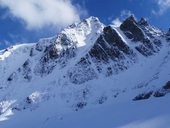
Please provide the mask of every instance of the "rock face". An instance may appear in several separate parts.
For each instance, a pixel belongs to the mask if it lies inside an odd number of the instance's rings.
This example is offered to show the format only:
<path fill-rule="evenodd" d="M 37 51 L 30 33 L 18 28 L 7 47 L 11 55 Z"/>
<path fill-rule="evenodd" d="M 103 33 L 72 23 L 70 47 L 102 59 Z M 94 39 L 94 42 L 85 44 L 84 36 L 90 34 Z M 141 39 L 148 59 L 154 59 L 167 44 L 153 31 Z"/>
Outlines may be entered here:
<path fill-rule="evenodd" d="M 124 30 L 126 35 L 126 33 L 131 33 L 133 36 L 133 41 L 142 41 L 144 38 L 145 37 L 143 32 L 142 32 L 141 28 L 139 28 L 135 19 L 133 16 L 131 16 L 128 18 L 121 24 L 120 28 L 123 32 Z"/>
<path fill-rule="evenodd" d="M 142 17 L 140 21 L 138 23 L 139 25 L 144 26 L 148 26 L 149 25 L 146 19 Z"/>
<path fill-rule="evenodd" d="M 136 59 L 136 55 L 130 47 L 128 47 L 118 34 L 115 29 L 110 26 L 108 26 L 103 29 L 103 34 L 100 35 L 97 39 L 94 44 L 86 55 L 77 63 L 73 69 L 69 70 L 69 76 L 70 80 L 74 83 L 79 84 L 83 83 L 89 80 L 91 80 L 97 78 L 97 74 L 100 73 L 104 74 L 105 76 L 109 76 L 115 74 L 116 74 L 121 71 L 128 69 L 129 65 L 135 63 Z M 94 66 L 92 68 L 92 65 L 96 65 Z M 128 57 L 128 61 L 127 59 Z"/>
<path fill-rule="evenodd" d="M 135 48 L 142 54 L 145 56 L 149 56 L 154 54 L 154 53 L 158 52 L 160 47 L 161 47 L 161 42 L 160 40 L 156 38 L 157 36 L 161 36 L 163 34 L 160 32 L 156 32 L 152 26 L 150 26 L 146 20 L 147 19 L 141 18 L 141 19 L 138 23 L 133 16 L 131 16 L 125 20 L 121 25 L 120 28 L 128 38 L 134 42 L 141 42 Z M 157 35 L 155 38 L 155 35 L 154 34 L 150 34 L 152 33 L 156 33 Z"/>
<path fill-rule="evenodd" d="M 135 61 L 135 57 L 136 55 L 130 47 L 126 45 L 126 44 L 118 34 L 117 31 L 110 26 L 108 26 L 104 28 L 103 33 L 97 40 L 93 47 L 92 48 L 89 53 L 92 58 L 92 59 L 94 63 L 114 63 L 114 65 L 110 67 L 110 71 L 111 70 L 116 73 L 117 71 L 127 69 L 128 65 L 126 65 L 126 57 L 129 58 L 129 63 L 134 63 Z M 108 66 L 107 68 L 109 68 Z"/>

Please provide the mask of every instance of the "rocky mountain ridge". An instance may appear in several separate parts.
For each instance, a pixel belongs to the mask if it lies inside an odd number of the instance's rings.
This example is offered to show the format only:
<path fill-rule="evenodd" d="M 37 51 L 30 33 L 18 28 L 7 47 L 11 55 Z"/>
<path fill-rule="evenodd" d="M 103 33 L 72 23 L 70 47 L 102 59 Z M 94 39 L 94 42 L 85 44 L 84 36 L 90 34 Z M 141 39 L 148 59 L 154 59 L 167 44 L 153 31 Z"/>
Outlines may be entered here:
<path fill-rule="evenodd" d="M 33 111 L 46 104 L 46 103 L 51 104 L 55 103 L 54 106 L 61 104 L 67 108 L 71 108 L 74 110 L 78 110 L 85 107 L 92 106 L 96 104 L 102 104 L 106 102 L 117 102 L 127 100 L 136 100 L 147 99 L 152 96 L 157 97 L 165 96 L 170 90 L 169 84 L 170 66 L 170 47 L 169 42 L 170 32 L 166 33 L 152 26 L 142 17 L 140 21 L 136 21 L 134 17 L 130 15 L 118 28 L 113 25 L 105 25 L 99 21 L 99 19 L 95 17 L 91 17 L 82 21 L 82 22 L 73 24 L 63 30 L 57 35 L 53 37 L 45 39 L 41 39 L 38 43 L 19 45 L 0 51 L 0 77 L 2 78 L 0 81 L 0 108 L 1 116 L 5 115 L 9 112 L 23 111 L 28 109 Z"/>

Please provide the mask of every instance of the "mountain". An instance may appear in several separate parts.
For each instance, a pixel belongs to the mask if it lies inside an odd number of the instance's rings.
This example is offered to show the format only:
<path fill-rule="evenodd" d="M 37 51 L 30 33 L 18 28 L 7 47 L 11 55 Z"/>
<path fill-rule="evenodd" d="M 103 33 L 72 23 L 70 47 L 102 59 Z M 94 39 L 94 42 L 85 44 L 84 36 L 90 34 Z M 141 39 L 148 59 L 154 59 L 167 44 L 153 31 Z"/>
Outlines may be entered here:
<path fill-rule="evenodd" d="M 56 120 L 64 120 L 61 115 L 77 111 L 81 113 L 84 109 L 90 111 L 95 107 L 114 104 L 117 111 L 120 106 L 120 110 L 123 111 L 122 105 L 139 104 L 136 103 L 142 100 L 147 99 L 145 107 L 152 108 L 148 106 L 149 100 L 157 105 L 157 101 L 163 102 L 162 109 L 166 105 L 170 90 L 170 71 L 168 70 L 170 67 L 170 29 L 168 32 L 164 32 L 148 23 L 146 19 L 142 18 L 138 22 L 133 16 L 129 16 L 119 27 L 112 25 L 105 25 L 99 21 L 99 19 L 95 17 L 90 17 L 84 20 L 79 23 L 75 23 L 69 26 L 53 37 L 39 40 L 37 43 L 16 45 L 0 51 L 0 121 L 0 126 L 7 128 L 15 125 L 15 127 L 21 127 L 18 123 L 22 120 L 23 127 L 41 127 L 40 124 L 44 127 L 52 128 Z M 100 109 L 95 109 L 97 110 L 91 113 L 97 114 Z M 163 101 L 156 98 L 161 97 Z M 133 109 L 137 112 L 137 107 Z M 111 110 L 110 106 L 107 110 Z M 46 122 L 44 126 L 42 124 Z"/>

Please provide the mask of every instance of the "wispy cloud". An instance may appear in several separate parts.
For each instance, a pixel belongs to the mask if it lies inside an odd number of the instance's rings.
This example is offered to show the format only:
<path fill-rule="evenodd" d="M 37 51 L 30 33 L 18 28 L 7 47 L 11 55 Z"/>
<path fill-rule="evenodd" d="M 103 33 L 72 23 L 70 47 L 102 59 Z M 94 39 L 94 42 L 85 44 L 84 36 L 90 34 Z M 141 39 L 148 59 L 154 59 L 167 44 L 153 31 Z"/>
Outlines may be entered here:
<path fill-rule="evenodd" d="M 170 9 L 170 0 L 155 0 L 155 1 L 158 6 L 159 10 L 152 10 L 152 13 L 156 15 L 161 15 L 165 13 L 166 12 L 168 12 L 166 11 Z"/>
<path fill-rule="evenodd" d="M 123 20 L 128 17 L 132 15 L 135 15 L 129 10 L 122 10 L 121 13 L 120 18 Z"/>
<path fill-rule="evenodd" d="M 10 42 L 6 40 L 2 40 L 2 42 L 0 39 L 0 50 L 6 48 L 4 47 L 8 47 L 12 44 Z"/>
<path fill-rule="evenodd" d="M 119 18 L 117 18 L 113 20 L 112 23 L 115 27 L 119 27 L 122 23 Z"/>
<path fill-rule="evenodd" d="M 128 17 L 132 15 L 135 15 L 129 10 L 122 10 L 119 17 L 118 17 L 112 21 L 112 23 L 114 26 L 119 27 L 121 24 L 123 20 L 124 20 Z"/>
<path fill-rule="evenodd" d="M 26 27 L 29 29 L 37 29 L 42 28 L 45 26 L 51 25 L 60 26 L 65 26 L 79 20 L 81 15 L 84 15 L 86 12 L 86 10 L 81 9 L 80 6 L 72 4 L 71 0 L 0 0 L 0 6 L 8 8 L 9 11 L 11 15 L 15 17 L 20 19 L 26 23 Z"/>

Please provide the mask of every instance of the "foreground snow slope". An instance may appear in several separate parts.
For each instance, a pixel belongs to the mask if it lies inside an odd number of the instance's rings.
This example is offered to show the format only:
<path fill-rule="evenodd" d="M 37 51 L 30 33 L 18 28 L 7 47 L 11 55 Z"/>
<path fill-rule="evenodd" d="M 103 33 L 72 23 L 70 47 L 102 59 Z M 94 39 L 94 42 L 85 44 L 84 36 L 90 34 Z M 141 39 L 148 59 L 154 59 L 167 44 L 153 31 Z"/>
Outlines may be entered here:
<path fill-rule="evenodd" d="M 21 127 L 26 128 L 52 128 L 56 127 L 61 128 L 69 128 L 67 127 L 76 128 L 131 128 L 169 128 L 170 116 L 169 108 L 170 104 L 169 100 L 170 96 L 170 95 L 167 95 L 167 97 L 159 98 L 156 99 L 154 98 L 148 100 L 142 101 L 133 102 L 131 101 L 121 103 L 113 104 L 108 104 L 101 106 L 97 106 L 93 108 L 89 109 L 82 110 L 77 112 L 67 112 L 63 110 L 65 112 L 57 112 L 57 108 L 55 109 L 53 108 L 50 112 L 45 106 L 41 106 L 40 109 L 33 112 L 27 111 L 17 113 L 11 118 L 10 119 L 0 123 L 0 127 L 5 128 Z M 50 110 L 52 106 L 47 106 Z"/>
<path fill-rule="evenodd" d="M 169 36 L 170 31 L 166 34 L 158 29 L 148 24 L 146 20 L 142 18 L 140 21 L 136 21 L 132 15 L 122 23 L 120 27 L 116 27 L 112 25 L 105 26 L 95 17 L 91 17 L 68 27 L 55 36 L 47 39 L 41 39 L 38 43 L 19 45 L 0 51 L 0 126 L 9 128 L 13 126 L 20 127 L 19 121 L 23 123 L 24 128 L 28 127 L 37 128 L 52 128 L 56 126 L 64 127 L 65 123 L 78 120 L 77 124 L 74 122 L 75 127 L 98 127 L 96 126 L 104 127 L 104 125 L 111 127 L 124 127 L 124 125 L 134 124 L 143 123 L 147 125 L 147 121 L 143 120 L 145 117 L 149 120 L 149 124 L 157 120 L 157 116 L 162 116 L 167 109 L 169 93 L 170 93 L 170 43 Z M 129 117 L 129 115 L 138 111 L 138 109 L 149 114 Z M 159 111 L 148 112 L 155 109 L 155 105 L 160 107 Z M 146 101 L 138 101 L 138 100 L 150 99 Z M 86 126 L 82 121 L 87 121 Z M 129 109 L 126 113 L 125 109 Z M 94 118 L 86 118 L 91 116 Z M 159 99 L 158 97 L 164 97 Z"/>

